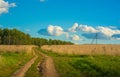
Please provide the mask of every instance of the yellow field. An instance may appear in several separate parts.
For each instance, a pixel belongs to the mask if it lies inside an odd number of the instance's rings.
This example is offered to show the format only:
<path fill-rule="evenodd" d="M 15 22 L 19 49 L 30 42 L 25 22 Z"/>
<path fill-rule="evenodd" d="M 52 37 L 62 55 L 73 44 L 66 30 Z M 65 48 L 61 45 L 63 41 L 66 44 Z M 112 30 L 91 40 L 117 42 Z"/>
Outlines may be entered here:
<path fill-rule="evenodd" d="M 97 55 L 95 54 L 108 55 L 120 55 L 120 45 L 44 45 L 46 46 L 42 46 L 42 49 L 55 52 L 57 53 L 72 54 L 87 55 L 95 55 L 93 54 Z"/>
<path fill-rule="evenodd" d="M 28 53 L 31 52 L 33 47 L 36 47 L 33 45 L 0 45 L 0 53 L 1 51 L 4 52 L 17 52 L 24 51 Z"/>

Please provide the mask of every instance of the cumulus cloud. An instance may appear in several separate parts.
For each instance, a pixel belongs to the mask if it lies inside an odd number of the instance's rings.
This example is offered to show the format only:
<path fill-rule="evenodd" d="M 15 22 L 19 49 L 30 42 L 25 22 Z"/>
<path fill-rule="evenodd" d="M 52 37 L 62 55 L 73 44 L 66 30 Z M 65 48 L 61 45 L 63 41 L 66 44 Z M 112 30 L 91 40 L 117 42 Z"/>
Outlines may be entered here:
<path fill-rule="evenodd" d="M 120 30 L 116 27 L 113 26 L 109 27 L 111 26 L 106 27 L 102 26 L 97 26 L 95 27 L 87 25 L 81 25 L 83 24 L 79 25 L 78 23 L 74 23 L 72 27 L 70 29 L 69 27 L 67 31 L 62 28 L 63 27 L 58 26 L 50 25 L 45 29 L 40 29 L 38 32 L 39 34 L 49 36 L 57 36 L 66 35 L 67 38 L 71 40 L 77 40 L 75 41 L 80 40 L 82 39 L 80 37 L 84 38 L 84 37 L 88 39 L 92 39 L 95 38 L 95 37 L 97 33 L 97 39 L 101 39 L 110 40 L 114 39 L 115 40 L 119 40 L 120 38 Z M 76 32 L 77 34 L 80 33 L 79 36 L 74 33 Z M 72 36 L 69 36 L 70 35 Z"/>
<path fill-rule="evenodd" d="M 76 31 L 78 28 L 78 23 L 74 23 L 74 25 L 70 28 L 67 30 L 70 32 L 76 32 Z"/>
<path fill-rule="evenodd" d="M 59 36 L 65 34 L 68 38 L 68 33 L 66 32 L 64 32 L 63 28 L 59 26 L 57 26 L 49 25 L 47 29 L 47 31 L 50 35 L 55 36 Z"/>
<path fill-rule="evenodd" d="M 17 5 L 14 3 L 9 3 L 8 1 L 0 0 L 0 14 L 4 13 L 8 13 L 9 8 L 14 7 Z"/>
<path fill-rule="evenodd" d="M 117 30 L 113 30 L 107 27 L 99 26 L 97 28 L 98 32 L 105 34 L 106 36 L 110 36 L 110 38 L 113 34 L 117 33 Z"/>
<path fill-rule="evenodd" d="M 96 33 L 98 34 L 97 38 L 100 39 L 112 39 L 115 38 L 113 39 L 117 38 L 115 39 L 119 38 L 115 36 L 119 36 L 115 34 L 120 34 L 120 31 L 117 27 L 113 26 L 103 27 L 105 26 L 99 26 L 95 27 L 81 24 L 82 25 L 78 25 L 78 23 L 75 23 L 72 27 L 68 29 L 68 31 L 73 32 L 79 32 L 77 31 L 82 32 L 82 36 L 87 37 L 85 38 L 91 39 L 95 37 Z"/>
<path fill-rule="evenodd" d="M 86 25 L 82 25 L 82 24 L 77 28 L 81 31 L 86 32 L 90 33 L 88 32 L 92 33 L 96 33 L 98 31 L 96 29 L 91 26 Z"/>
<path fill-rule="evenodd" d="M 67 39 L 69 36 L 68 32 L 65 32 L 62 27 L 58 26 L 49 25 L 47 28 L 48 29 L 41 29 L 37 32 L 42 35 L 53 36 L 57 36 L 66 35 Z"/>
<path fill-rule="evenodd" d="M 75 34 L 69 37 L 72 41 L 73 40 L 76 41 L 81 40 L 79 36 Z"/>
<path fill-rule="evenodd" d="M 100 26 L 96 27 L 95 31 L 97 32 L 92 31 L 94 32 L 90 31 L 92 32 L 89 32 L 90 35 L 95 34 L 97 33 L 98 35 L 98 39 L 110 39 L 111 38 L 112 40 L 113 36 L 113 35 L 118 34 L 120 34 L 120 30 L 115 30 L 108 27 L 107 27 Z M 87 30 L 87 32 L 88 32 L 88 31 Z"/>
<path fill-rule="evenodd" d="M 63 34 L 63 29 L 59 26 L 57 26 L 49 25 L 47 29 L 48 33 L 53 36 L 61 36 L 59 35 Z"/>

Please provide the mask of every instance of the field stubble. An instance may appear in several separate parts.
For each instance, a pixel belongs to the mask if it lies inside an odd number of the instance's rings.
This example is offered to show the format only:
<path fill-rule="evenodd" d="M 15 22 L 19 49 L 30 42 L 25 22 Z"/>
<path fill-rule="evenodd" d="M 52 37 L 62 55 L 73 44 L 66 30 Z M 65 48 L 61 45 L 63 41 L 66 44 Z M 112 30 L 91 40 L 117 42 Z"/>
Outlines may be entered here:
<path fill-rule="evenodd" d="M 27 62 L 34 57 L 33 53 L 34 55 L 32 48 L 35 46 L 25 45 L 0 45 L 0 77 L 9 77 L 17 70 L 21 67 Z"/>
<path fill-rule="evenodd" d="M 73 54 L 77 55 L 75 54 L 80 55 L 120 55 L 120 45 L 45 45 L 41 47 L 42 49 L 50 51 L 57 53 L 64 54 Z"/>
<path fill-rule="evenodd" d="M 29 53 L 31 53 L 33 47 L 36 47 L 33 45 L 0 45 L 0 52 L 19 52 L 23 51 Z"/>

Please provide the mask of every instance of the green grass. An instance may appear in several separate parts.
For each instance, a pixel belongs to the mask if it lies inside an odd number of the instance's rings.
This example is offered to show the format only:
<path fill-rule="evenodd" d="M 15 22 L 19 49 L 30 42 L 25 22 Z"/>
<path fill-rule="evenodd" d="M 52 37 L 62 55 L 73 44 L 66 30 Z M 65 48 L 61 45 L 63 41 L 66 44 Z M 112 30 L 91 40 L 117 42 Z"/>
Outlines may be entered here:
<path fill-rule="evenodd" d="M 74 68 L 80 71 L 83 76 L 88 77 L 120 77 L 120 65 L 119 67 L 120 63 L 120 57 L 116 56 L 117 57 L 113 56 L 91 56 L 93 57 L 89 56 L 85 56 L 87 57 L 80 57 L 77 59 L 69 61 L 69 64 Z"/>
<path fill-rule="evenodd" d="M 36 49 L 35 48 L 35 53 L 36 53 L 38 57 L 35 62 L 33 65 L 32 63 L 32 65 L 27 72 L 26 71 L 25 77 L 42 77 L 40 72 L 39 72 L 37 68 L 38 68 L 39 61 L 40 63 L 42 59 L 42 56 L 40 55 L 38 50 Z"/>
<path fill-rule="evenodd" d="M 116 56 L 100 55 L 93 56 L 89 55 L 73 55 L 59 54 L 50 52 L 46 52 L 42 50 L 42 52 L 52 57 L 53 57 L 56 69 L 58 72 L 60 76 L 61 77 L 120 77 L 120 56 Z"/>
<path fill-rule="evenodd" d="M 9 77 L 18 69 L 31 59 L 33 56 L 34 55 L 26 53 L 22 51 L 20 52 L 0 52 L 0 77 Z"/>

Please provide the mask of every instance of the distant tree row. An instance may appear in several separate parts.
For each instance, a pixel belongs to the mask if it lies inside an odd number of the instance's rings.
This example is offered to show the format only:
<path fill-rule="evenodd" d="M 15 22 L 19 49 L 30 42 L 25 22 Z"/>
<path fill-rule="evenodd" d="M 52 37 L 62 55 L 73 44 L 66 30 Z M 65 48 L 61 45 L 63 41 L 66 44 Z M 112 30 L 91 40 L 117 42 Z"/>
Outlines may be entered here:
<path fill-rule="evenodd" d="M 28 34 L 26 34 L 16 29 L 10 29 L 4 28 L 6 29 L 0 29 L 0 44 L 5 45 L 40 45 L 38 46 L 47 45 L 63 45 L 68 44 L 72 44 L 74 43 L 59 40 L 53 40 L 51 39 L 47 40 L 49 39 L 39 38 L 33 38 Z"/>

